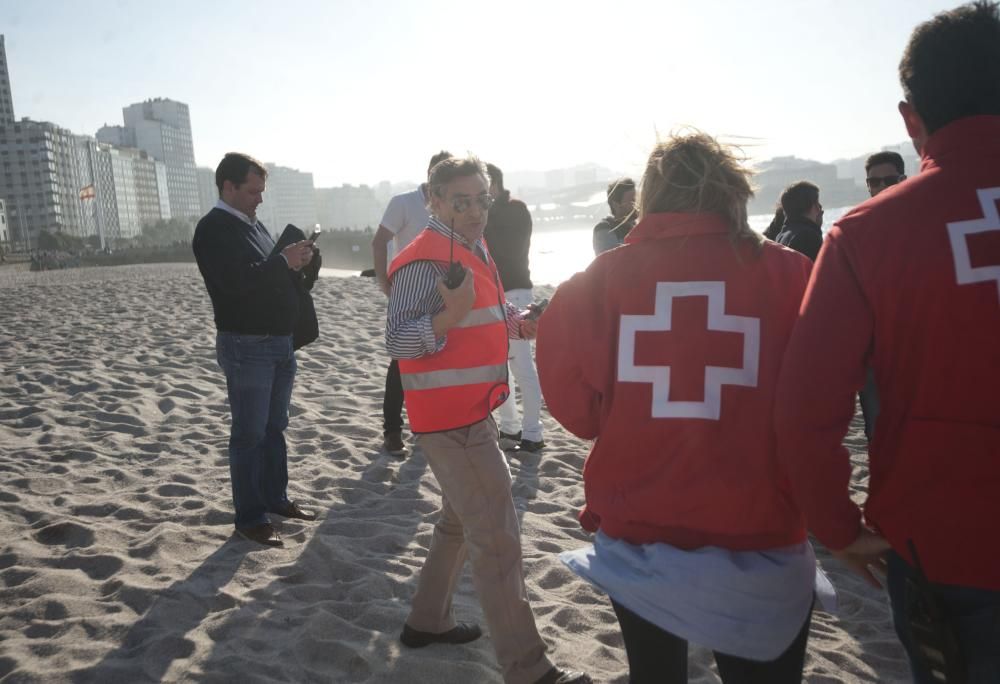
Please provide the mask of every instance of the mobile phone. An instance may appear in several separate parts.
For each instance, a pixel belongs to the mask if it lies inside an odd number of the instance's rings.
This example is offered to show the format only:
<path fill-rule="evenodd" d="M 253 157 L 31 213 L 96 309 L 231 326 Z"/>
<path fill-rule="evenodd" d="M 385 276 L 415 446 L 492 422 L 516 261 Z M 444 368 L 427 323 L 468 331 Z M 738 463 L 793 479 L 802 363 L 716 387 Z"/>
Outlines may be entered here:
<path fill-rule="evenodd" d="M 309 238 L 309 241 L 315 243 L 315 242 L 321 234 L 321 230 L 317 228 L 312 233 Z"/>
<path fill-rule="evenodd" d="M 547 306 L 549 301 L 548 299 L 543 299 L 542 301 L 536 304 L 534 303 L 529 306 L 529 311 L 522 317 L 527 320 L 536 320 L 540 317 Z"/>

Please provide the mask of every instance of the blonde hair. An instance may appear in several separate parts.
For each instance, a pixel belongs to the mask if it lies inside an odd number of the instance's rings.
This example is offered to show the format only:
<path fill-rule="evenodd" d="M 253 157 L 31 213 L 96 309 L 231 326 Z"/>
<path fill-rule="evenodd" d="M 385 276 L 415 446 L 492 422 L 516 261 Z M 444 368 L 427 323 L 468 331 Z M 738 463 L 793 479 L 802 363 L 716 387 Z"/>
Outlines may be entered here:
<path fill-rule="evenodd" d="M 651 214 L 669 212 L 692 213 L 718 213 L 729 223 L 730 237 L 735 244 L 745 240 L 757 249 L 762 243 L 762 237 L 750 228 L 747 218 L 747 203 L 754 193 L 750 184 L 751 172 L 743 166 L 740 159 L 732 148 L 699 131 L 675 134 L 655 146 L 649 157 L 642 180 L 638 201 L 639 216 L 640 220 Z"/>

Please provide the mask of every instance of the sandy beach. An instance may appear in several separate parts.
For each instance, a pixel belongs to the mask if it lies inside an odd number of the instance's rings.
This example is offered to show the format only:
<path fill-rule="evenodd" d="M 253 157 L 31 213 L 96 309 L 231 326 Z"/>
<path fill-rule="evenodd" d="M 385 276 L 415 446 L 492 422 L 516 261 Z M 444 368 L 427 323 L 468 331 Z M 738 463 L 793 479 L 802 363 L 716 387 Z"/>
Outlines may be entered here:
<path fill-rule="evenodd" d="M 0 271 L 0 682 L 331 682 L 500 683 L 488 635 L 469 645 L 406 650 L 397 639 L 436 518 L 440 489 L 418 450 L 403 461 L 381 453 L 381 401 L 386 360 L 383 345 L 384 299 L 370 278 L 323 278 L 314 291 L 322 337 L 301 352 L 288 434 L 291 497 L 321 513 L 316 523 L 276 519 L 286 547 L 271 550 L 234 537 L 227 454 L 228 416 L 223 375 L 216 364 L 210 302 L 194 264 L 167 264 L 33 273 L 10 266 Z M 535 615 L 555 662 L 589 671 L 598 682 L 627 682 L 627 666 L 617 623 L 606 598 L 563 567 L 556 554 L 588 543 L 575 518 L 583 498 L 580 472 L 589 446 L 560 429 L 545 413 L 547 450 L 511 461 L 515 500 L 521 514 L 526 577 Z M 840 593 L 840 615 L 815 612 L 806 661 L 806 682 L 907 682 L 908 668 L 893 631 L 886 596 L 845 571 L 819 547 L 816 552 Z M 719 682 L 710 652 L 691 649 L 690 682 Z M 458 618 L 482 622 L 468 571 L 455 600 Z M 856 457 L 855 495 L 862 498 L 867 479 L 859 420 L 846 440 Z"/>

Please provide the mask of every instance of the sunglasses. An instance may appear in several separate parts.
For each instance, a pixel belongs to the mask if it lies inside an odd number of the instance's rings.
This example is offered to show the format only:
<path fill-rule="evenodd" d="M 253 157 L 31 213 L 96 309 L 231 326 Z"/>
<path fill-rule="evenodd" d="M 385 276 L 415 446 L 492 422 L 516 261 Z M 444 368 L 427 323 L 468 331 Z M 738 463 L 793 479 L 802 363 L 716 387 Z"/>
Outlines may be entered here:
<path fill-rule="evenodd" d="M 899 183 L 906 177 L 902 175 L 890 175 L 892 176 L 876 177 L 867 177 L 866 182 L 869 188 L 889 187 Z"/>
<path fill-rule="evenodd" d="M 451 202 L 451 206 L 456 213 L 464 213 L 470 209 L 474 202 L 483 212 L 488 211 L 493 206 L 494 202 L 493 197 L 486 193 L 472 197 L 462 196 L 454 198 Z"/>

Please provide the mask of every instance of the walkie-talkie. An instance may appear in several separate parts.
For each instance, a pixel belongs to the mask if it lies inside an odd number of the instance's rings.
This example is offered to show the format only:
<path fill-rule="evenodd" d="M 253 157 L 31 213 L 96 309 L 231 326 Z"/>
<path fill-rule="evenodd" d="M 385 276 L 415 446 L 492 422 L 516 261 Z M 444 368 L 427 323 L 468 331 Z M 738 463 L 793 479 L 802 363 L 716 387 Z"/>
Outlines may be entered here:
<path fill-rule="evenodd" d="M 465 270 L 461 264 L 454 261 L 454 245 L 455 241 L 454 224 L 454 218 L 450 226 L 450 243 L 449 266 L 444 282 L 447 288 L 452 290 L 458 288 L 463 282 L 465 275 Z"/>

